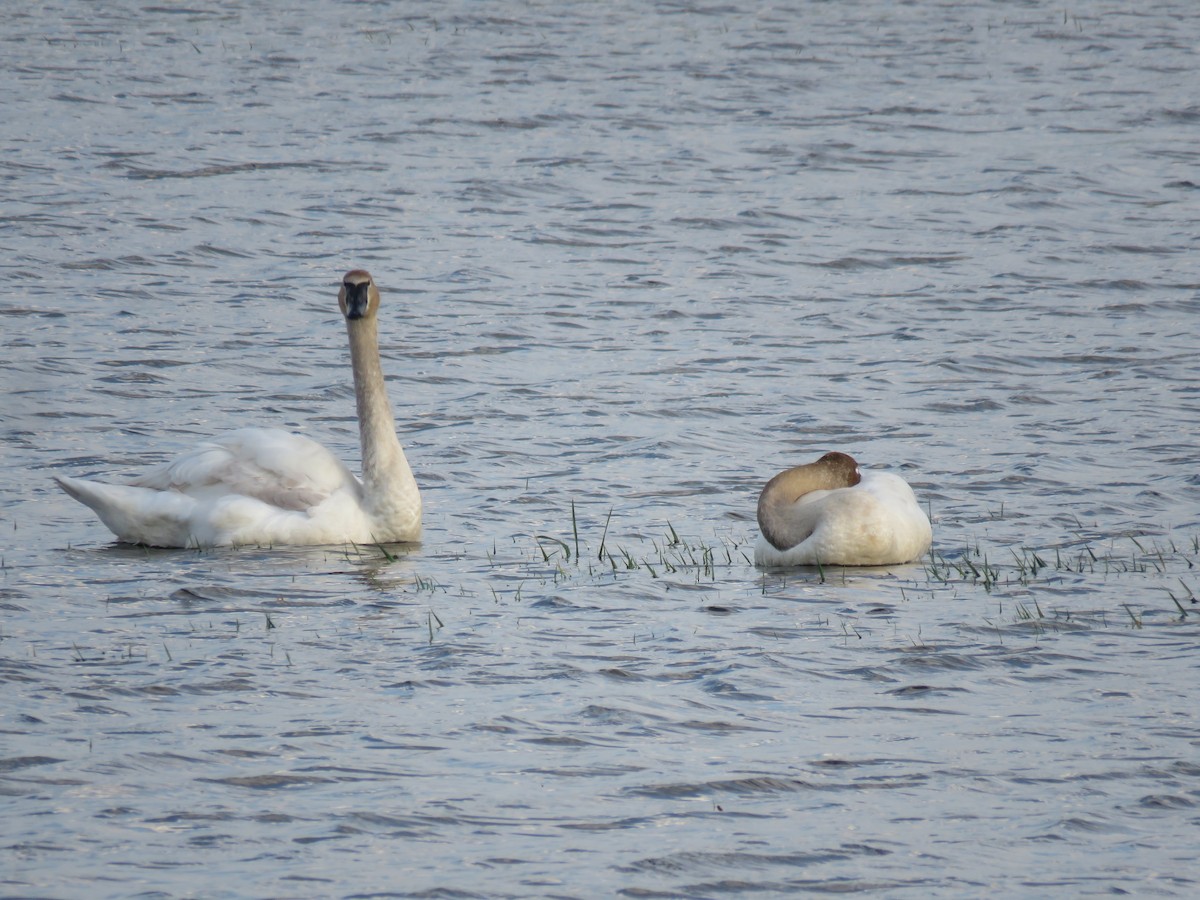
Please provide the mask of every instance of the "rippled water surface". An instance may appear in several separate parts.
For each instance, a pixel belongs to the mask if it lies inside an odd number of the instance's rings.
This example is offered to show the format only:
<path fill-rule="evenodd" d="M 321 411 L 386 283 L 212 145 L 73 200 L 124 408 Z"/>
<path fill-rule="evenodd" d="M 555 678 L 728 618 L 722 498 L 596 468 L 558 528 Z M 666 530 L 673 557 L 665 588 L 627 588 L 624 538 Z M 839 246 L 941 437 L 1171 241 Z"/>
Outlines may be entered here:
<path fill-rule="evenodd" d="M 7 896 L 179 896 L 714 897 L 829 892 L 892 896 L 1194 896 L 1199 879 L 1200 725 L 1197 721 L 1200 524 L 1197 236 L 1200 232 L 1199 14 L 1192 3 L 799 3 L 770 6 L 562 2 L 97 4 L 65 0 L 0 11 L 3 454 L 0 463 L 0 894 Z M 113 476 L 139 471 L 210 434 L 252 423 L 306 431 L 358 466 L 352 390 L 335 290 L 342 271 L 366 266 L 384 288 L 383 353 L 399 429 L 427 502 L 425 541 L 417 547 L 151 551 L 114 544 L 98 520 L 52 486 L 52 473 Z M 936 523 L 931 557 L 891 569 L 762 571 L 750 565 L 756 494 L 768 476 L 834 448 L 908 477 Z"/>

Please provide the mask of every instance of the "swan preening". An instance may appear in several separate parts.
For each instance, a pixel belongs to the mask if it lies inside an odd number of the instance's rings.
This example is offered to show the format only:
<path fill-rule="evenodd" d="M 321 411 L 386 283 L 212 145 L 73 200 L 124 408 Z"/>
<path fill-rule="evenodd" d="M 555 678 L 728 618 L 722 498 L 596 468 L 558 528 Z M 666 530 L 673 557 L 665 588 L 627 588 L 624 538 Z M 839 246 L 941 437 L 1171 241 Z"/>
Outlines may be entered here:
<path fill-rule="evenodd" d="M 911 488 L 903 479 L 890 473 L 861 470 L 855 460 L 847 454 L 831 451 L 815 462 L 785 470 L 770 480 L 760 495 L 757 514 L 761 533 L 755 549 L 755 564 L 764 566 L 828 565 L 871 566 L 910 562 L 921 556 L 931 545 L 932 531 L 929 519 L 919 505 Z"/>
<path fill-rule="evenodd" d="M 421 529 L 421 498 L 397 435 L 380 362 L 376 316 L 381 296 L 369 272 L 355 269 L 344 276 L 338 298 L 349 336 L 362 455 L 361 482 L 329 450 L 307 437 L 273 429 L 246 428 L 212 439 L 122 486 L 55 475 L 57 482 L 73 497 L 91 508 L 121 541 L 161 547 L 203 547 L 229 545 L 299 545 L 418 541 Z"/>

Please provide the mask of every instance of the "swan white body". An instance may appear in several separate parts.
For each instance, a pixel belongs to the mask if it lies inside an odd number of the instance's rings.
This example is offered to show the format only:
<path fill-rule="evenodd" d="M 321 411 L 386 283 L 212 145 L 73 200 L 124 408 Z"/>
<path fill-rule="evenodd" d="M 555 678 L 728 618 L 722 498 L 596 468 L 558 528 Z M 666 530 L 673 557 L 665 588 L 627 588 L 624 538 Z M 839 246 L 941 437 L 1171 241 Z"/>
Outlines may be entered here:
<path fill-rule="evenodd" d="M 349 333 L 363 461 L 363 477 L 360 482 L 330 451 L 307 437 L 274 429 L 244 428 L 202 444 L 122 486 L 55 475 L 56 480 L 72 497 L 89 506 L 121 541 L 161 547 L 203 547 L 229 545 L 297 545 L 418 541 L 420 536 L 422 507 L 419 491 L 396 434 L 379 358 L 376 322 L 379 293 L 370 275 L 359 269 L 346 274 L 339 297 Z"/>
<path fill-rule="evenodd" d="M 759 500 L 758 517 L 761 532 L 755 548 L 755 564 L 762 566 L 836 565 L 873 566 L 913 562 L 931 547 L 932 528 L 912 489 L 902 478 L 886 472 L 861 471 L 851 457 L 840 453 L 829 453 L 816 463 L 795 467 L 777 475 L 766 485 Z"/>

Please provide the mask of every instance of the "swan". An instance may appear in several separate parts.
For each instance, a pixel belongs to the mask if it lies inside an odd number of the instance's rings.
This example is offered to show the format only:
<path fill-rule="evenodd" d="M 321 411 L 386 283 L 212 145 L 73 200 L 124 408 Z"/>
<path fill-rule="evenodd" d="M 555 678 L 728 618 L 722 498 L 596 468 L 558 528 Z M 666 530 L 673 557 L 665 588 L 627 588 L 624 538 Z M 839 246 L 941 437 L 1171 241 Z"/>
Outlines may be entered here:
<path fill-rule="evenodd" d="M 761 534 L 755 548 L 755 565 L 763 566 L 830 565 L 871 566 L 911 562 L 930 549 L 932 538 L 932 527 L 909 485 L 899 476 L 884 472 L 862 471 L 853 457 L 841 452 L 829 452 L 815 462 L 791 468 L 773 477 L 762 490 L 756 511 Z"/>
<path fill-rule="evenodd" d="M 360 435 L 363 477 L 361 481 L 325 447 L 305 436 L 267 428 L 244 428 L 205 442 L 125 484 L 111 484 L 58 475 L 54 479 L 70 495 L 91 508 L 120 541 L 159 547 L 209 547 L 214 546 L 410 542 L 420 540 L 422 506 L 419 490 L 397 436 L 380 362 L 376 315 L 381 297 L 370 273 L 356 268 L 344 276 L 338 298 L 348 332 Z"/>

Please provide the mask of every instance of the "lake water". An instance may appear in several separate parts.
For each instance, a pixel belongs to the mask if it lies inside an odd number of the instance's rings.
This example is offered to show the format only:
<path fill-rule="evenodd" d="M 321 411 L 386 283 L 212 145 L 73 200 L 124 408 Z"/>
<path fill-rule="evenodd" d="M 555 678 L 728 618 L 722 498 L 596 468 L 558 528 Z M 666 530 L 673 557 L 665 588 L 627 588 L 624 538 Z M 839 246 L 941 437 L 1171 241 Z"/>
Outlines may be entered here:
<path fill-rule="evenodd" d="M 181 6 L 63 0 L 0 12 L 0 239 L 4 264 L 0 502 L 0 895 L 72 897 L 713 897 L 843 893 L 890 897 L 1196 895 L 1200 801 L 1200 579 L 1199 358 L 1200 111 L 1195 94 L 1200 18 L 1190 0 L 1135 4 L 809 2 L 780 4 L 206 1 Z M 382 285 L 382 348 L 399 430 L 427 502 L 425 541 L 417 547 L 150 551 L 121 545 L 50 476 L 134 474 L 208 435 L 254 423 L 306 431 L 358 467 L 353 394 L 335 291 L 342 272 L 361 265 Z M 887 569 L 762 571 L 750 565 L 756 495 L 769 475 L 835 448 L 907 477 L 935 520 L 932 556 Z"/>

